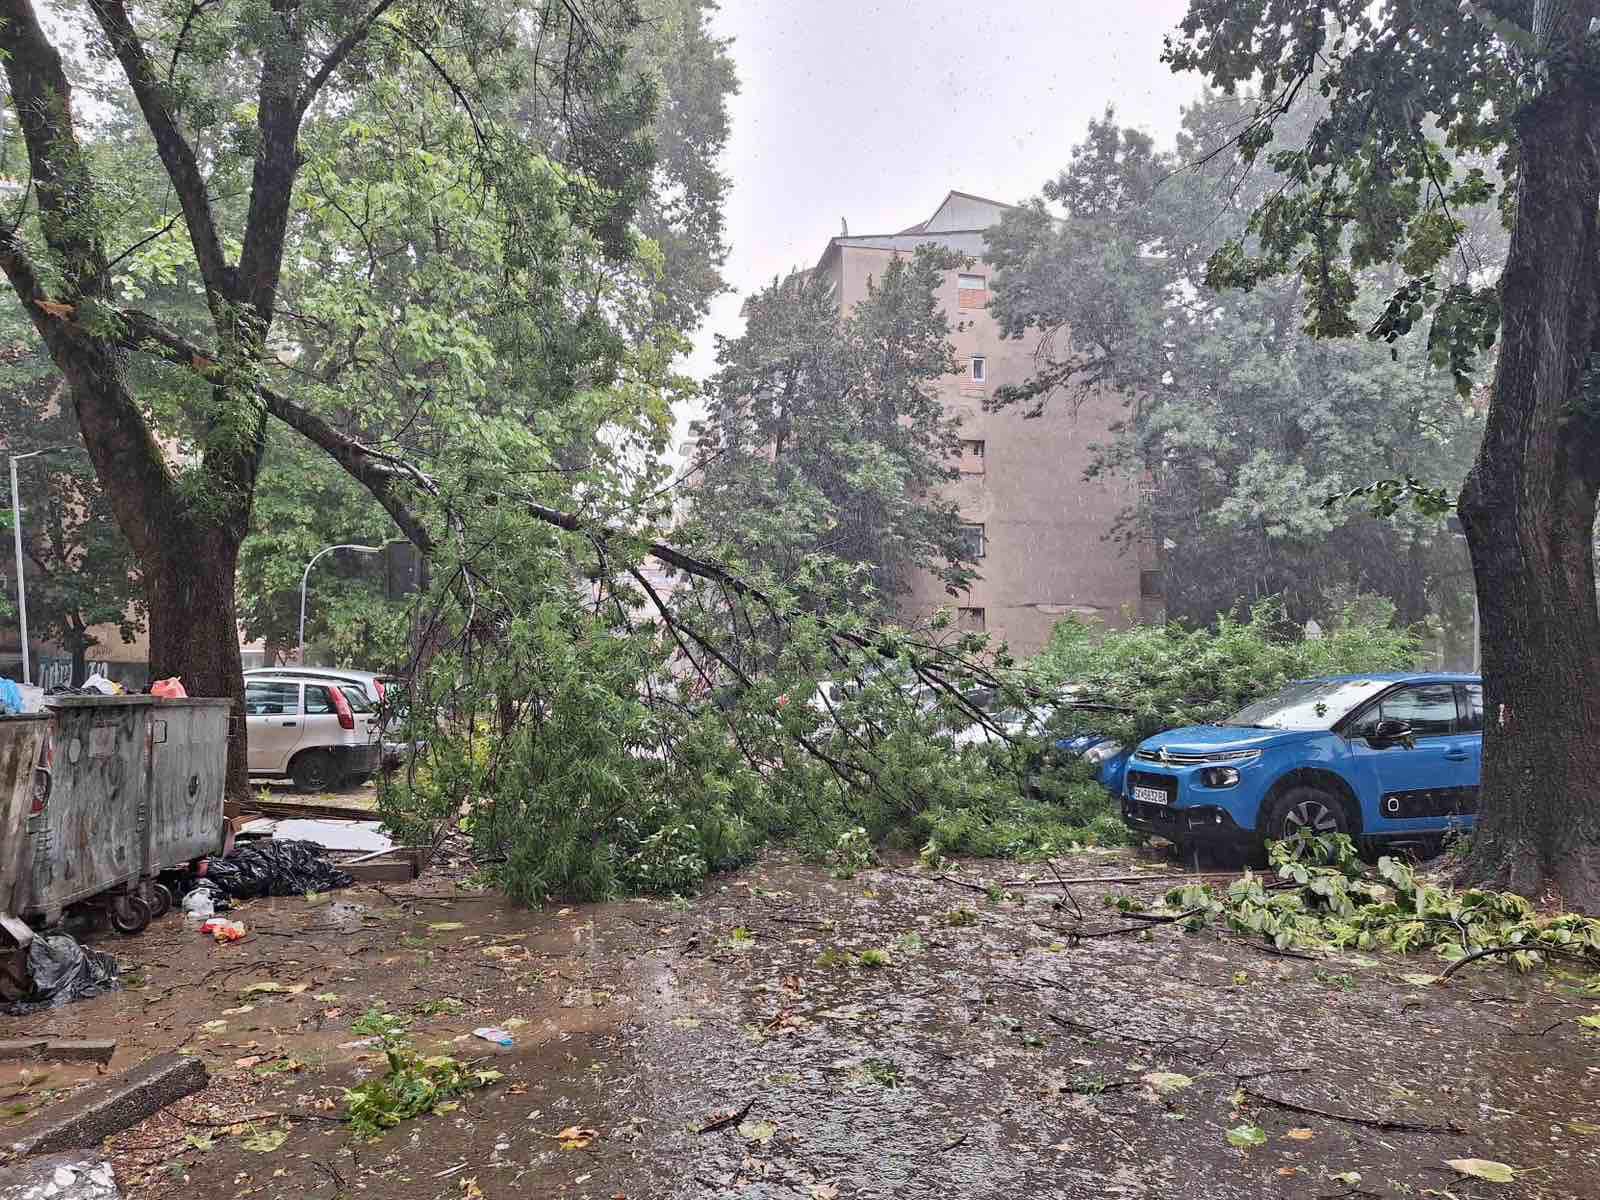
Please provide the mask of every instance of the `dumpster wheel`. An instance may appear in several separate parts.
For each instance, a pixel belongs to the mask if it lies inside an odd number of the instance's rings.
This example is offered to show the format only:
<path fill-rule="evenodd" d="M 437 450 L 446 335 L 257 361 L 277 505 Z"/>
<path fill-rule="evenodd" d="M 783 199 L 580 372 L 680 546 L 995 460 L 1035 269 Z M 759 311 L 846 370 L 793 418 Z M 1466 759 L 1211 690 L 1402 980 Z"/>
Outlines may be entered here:
<path fill-rule="evenodd" d="M 165 883 L 155 882 L 148 886 L 147 902 L 151 908 L 151 916 L 152 920 L 158 920 L 167 914 L 171 909 L 174 903 L 174 897 L 172 891 Z"/>
<path fill-rule="evenodd" d="M 109 908 L 111 924 L 118 933 L 131 936 L 142 932 L 149 924 L 152 918 L 152 907 L 141 895 L 126 893 L 115 898 Z"/>

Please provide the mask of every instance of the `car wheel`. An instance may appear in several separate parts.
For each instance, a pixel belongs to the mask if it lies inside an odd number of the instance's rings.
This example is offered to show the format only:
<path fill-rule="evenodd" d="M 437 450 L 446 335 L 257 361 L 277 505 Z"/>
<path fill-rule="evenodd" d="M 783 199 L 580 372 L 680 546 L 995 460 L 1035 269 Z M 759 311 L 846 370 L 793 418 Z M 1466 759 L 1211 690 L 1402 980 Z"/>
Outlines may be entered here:
<path fill-rule="evenodd" d="M 1266 840 L 1283 840 L 1303 831 L 1311 835 L 1353 834 L 1347 810 L 1340 799 L 1327 791 L 1312 786 L 1294 786 L 1271 799 L 1265 810 L 1261 830 Z"/>
<path fill-rule="evenodd" d="M 309 751 L 299 756 L 292 765 L 291 774 L 297 790 L 303 793 L 318 793 L 331 790 L 340 781 L 340 774 L 332 756 L 324 751 Z"/>

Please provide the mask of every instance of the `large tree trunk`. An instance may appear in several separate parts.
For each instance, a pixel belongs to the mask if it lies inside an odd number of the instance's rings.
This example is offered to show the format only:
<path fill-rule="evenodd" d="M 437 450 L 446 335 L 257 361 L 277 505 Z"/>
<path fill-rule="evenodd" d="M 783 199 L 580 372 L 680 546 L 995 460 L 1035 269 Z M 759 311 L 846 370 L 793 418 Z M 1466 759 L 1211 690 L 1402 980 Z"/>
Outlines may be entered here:
<path fill-rule="evenodd" d="M 1596 229 L 1600 194 L 1600 93 L 1577 71 L 1557 67 L 1517 121 L 1520 154 L 1514 226 L 1501 288 L 1503 335 L 1483 444 L 1460 499 L 1460 512 L 1472 554 L 1481 618 L 1485 708 L 1483 808 L 1463 878 L 1536 896 L 1557 892 L 1569 906 L 1600 912 L 1600 617 L 1597 613 L 1592 539 L 1600 477 L 1600 422 L 1582 406 L 1581 390 L 1587 358 L 1595 348 L 1600 292 L 1600 246 Z M 1555 43 L 1573 45 L 1600 9 L 1600 0 L 1583 0 L 1556 16 Z"/>
<path fill-rule="evenodd" d="M 243 717 L 243 683 L 235 593 L 235 578 L 240 538 L 225 528 L 214 526 L 187 533 L 176 531 L 143 564 L 150 635 L 150 667 L 152 680 L 178 676 L 190 696 L 224 697 L 233 701 L 227 764 L 227 791 L 230 799 L 243 799 L 248 793 L 246 726 Z"/>

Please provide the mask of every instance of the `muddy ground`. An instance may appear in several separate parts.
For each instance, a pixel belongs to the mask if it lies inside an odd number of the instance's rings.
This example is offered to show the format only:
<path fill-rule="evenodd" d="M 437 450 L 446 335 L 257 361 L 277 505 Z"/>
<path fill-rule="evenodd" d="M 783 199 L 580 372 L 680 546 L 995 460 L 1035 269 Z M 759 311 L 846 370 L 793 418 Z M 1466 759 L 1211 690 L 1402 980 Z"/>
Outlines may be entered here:
<path fill-rule="evenodd" d="M 314 904 L 298 897 L 245 905 L 246 942 L 217 946 L 170 916 L 136 939 L 104 939 L 136 973 L 127 991 L 25 1018 L 0 1017 L 0 1036 L 119 1037 L 115 1069 L 174 1047 L 203 1057 L 215 1076 L 208 1090 L 112 1140 L 117 1172 L 129 1197 L 487 1197 L 1137 1197 L 1227 1200 L 1243 1197 L 1600 1197 L 1600 1043 L 1574 1022 L 1600 1005 L 1580 979 L 1554 971 L 1520 978 L 1488 959 L 1440 986 L 1405 982 L 1433 961 L 1282 957 L 1239 938 L 1167 928 L 1068 942 L 1062 888 L 1044 868 L 968 862 L 943 879 L 905 864 L 844 879 L 778 857 L 720 880 L 694 902 L 627 902 L 527 912 L 427 877 L 404 888 L 357 888 Z M 383 1066 L 352 1026 L 374 1004 L 410 1017 L 416 1043 L 505 1073 L 453 1111 L 412 1120 L 376 1141 L 355 1140 L 338 1119 L 343 1090 Z M 1126 924 L 1099 904 L 1108 891 L 1155 899 L 1164 883 L 1071 885 L 1093 931 Z M 1173 870 L 1126 853 L 1056 860 L 1066 878 Z M 0 1109 L 42 1102 L 85 1070 L 19 1085 L 11 1065 L 0 1078 Z M 1519 1169 L 1512 1184 L 1462 1178 L 1444 1159 L 1494 1159 Z M 516 1045 L 506 1050 L 471 1036 L 479 1025 L 509 1026 Z M 598 1132 L 585 1146 L 551 1136 L 573 1125 Z M 982 884 L 1031 877 L 996 902 Z"/>

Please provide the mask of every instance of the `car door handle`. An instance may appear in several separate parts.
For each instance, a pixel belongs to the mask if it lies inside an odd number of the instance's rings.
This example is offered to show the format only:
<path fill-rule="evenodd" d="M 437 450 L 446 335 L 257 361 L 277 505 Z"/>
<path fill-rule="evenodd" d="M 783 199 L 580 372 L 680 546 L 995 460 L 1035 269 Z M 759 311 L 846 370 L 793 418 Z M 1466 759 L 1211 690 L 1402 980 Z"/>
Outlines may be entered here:
<path fill-rule="evenodd" d="M 1458 748 L 1451 748 L 1445 752 L 1443 756 L 1446 761 L 1465 761 L 1470 758 L 1470 754 L 1466 749 Z"/>
<path fill-rule="evenodd" d="M 283 721 L 282 724 L 285 727 L 297 727 L 298 721 Z"/>

